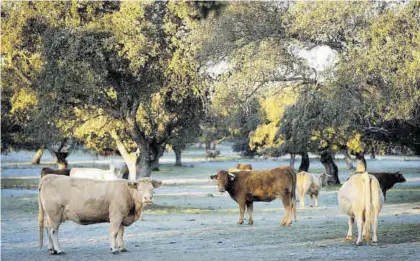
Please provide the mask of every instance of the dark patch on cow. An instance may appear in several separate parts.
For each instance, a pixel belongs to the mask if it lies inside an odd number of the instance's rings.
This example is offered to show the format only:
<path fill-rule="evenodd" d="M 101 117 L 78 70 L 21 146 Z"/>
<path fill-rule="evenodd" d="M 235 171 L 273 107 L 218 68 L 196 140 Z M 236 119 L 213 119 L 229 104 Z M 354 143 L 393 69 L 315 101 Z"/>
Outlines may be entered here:
<path fill-rule="evenodd" d="M 48 174 L 53 174 L 60 175 L 69 176 L 70 174 L 71 169 L 58 169 L 46 168 L 42 168 L 41 173 L 41 178 Z"/>

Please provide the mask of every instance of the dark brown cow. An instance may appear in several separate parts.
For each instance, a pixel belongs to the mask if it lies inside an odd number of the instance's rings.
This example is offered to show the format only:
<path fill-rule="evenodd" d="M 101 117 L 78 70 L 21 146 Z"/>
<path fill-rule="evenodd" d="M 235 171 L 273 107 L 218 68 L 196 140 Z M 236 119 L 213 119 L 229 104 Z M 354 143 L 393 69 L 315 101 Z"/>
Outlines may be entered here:
<path fill-rule="evenodd" d="M 236 169 L 243 170 L 252 170 L 252 165 L 250 164 L 237 164 Z"/>
<path fill-rule="evenodd" d="M 42 168 L 41 173 L 41 178 L 48 174 L 52 174 L 61 175 L 69 176 L 70 174 L 70 170 L 72 169 L 58 169 L 46 168 Z"/>
<path fill-rule="evenodd" d="M 370 172 L 368 173 L 376 177 L 379 182 L 381 189 L 386 201 L 386 191 L 392 188 L 395 183 L 402 183 L 406 182 L 406 180 L 400 172 L 391 173 L 381 172 Z"/>
<path fill-rule="evenodd" d="M 243 225 L 245 208 L 247 210 L 249 219 L 248 224 L 252 225 L 254 221 L 252 217 L 253 205 L 253 201 L 260 201 L 269 202 L 277 198 L 281 199 L 283 203 L 285 211 L 281 226 L 290 226 L 292 211 L 294 212 L 294 218 L 296 222 L 296 199 L 295 195 L 296 185 L 296 174 L 291 167 L 280 167 L 271 170 L 255 171 L 241 171 L 233 174 L 223 170 L 212 176 L 210 178 L 218 181 L 218 187 L 220 192 L 228 192 L 232 199 L 238 203 L 240 210 L 240 217 L 238 223 Z"/>

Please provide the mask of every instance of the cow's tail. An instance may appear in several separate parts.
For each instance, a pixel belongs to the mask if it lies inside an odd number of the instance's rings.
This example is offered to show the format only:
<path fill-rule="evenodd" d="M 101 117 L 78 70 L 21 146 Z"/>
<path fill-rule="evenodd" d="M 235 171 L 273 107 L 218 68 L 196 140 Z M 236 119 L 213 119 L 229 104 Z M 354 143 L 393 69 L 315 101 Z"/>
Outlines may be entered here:
<path fill-rule="evenodd" d="M 368 173 L 366 171 L 362 174 L 363 176 L 365 187 L 365 200 L 366 204 L 365 211 L 365 224 L 364 229 L 365 229 L 364 233 L 366 237 L 364 239 L 368 240 L 370 236 L 370 230 L 372 222 L 372 197 L 371 180 Z"/>
<path fill-rule="evenodd" d="M 39 211 L 38 220 L 39 238 L 39 247 L 42 248 L 43 244 L 44 223 L 44 210 L 42 204 L 40 193 L 41 193 L 41 187 L 42 183 L 39 184 L 38 197 L 38 201 Z"/>

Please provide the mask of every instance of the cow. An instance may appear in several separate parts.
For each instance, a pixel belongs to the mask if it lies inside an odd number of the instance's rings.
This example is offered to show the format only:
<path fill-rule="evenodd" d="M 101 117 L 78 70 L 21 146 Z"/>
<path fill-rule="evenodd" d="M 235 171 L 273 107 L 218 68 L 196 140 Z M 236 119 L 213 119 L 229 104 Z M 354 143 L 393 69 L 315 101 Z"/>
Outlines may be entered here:
<path fill-rule="evenodd" d="M 368 173 L 376 177 L 380 185 L 383 194 L 386 201 L 386 191 L 392 188 L 395 183 L 402 183 L 406 182 L 406 180 L 400 172 L 391 173 L 379 172 L 370 172 Z"/>
<path fill-rule="evenodd" d="M 322 187 L 327 185 L 327 173 L 310 173 L 302 171 L 297 174 L 297 183 L 296 185 L 299 196 L 300 205 L 303 209 L 305 205 L 305 194 L 308 194 L 313 202 L 315 207 L 319 206 L 318 205 L 318 196 Z M 310 205 L 311 207 L 314 205 Z"/>
<path fill-rule="evenodd" d="M 48 174 L 53 174 L 69 176 L 70 174 L 71 169 L 58 169 L 46 168 L 42 168 L 41 173 L 41 178 Z"/>
<path fill-rule="evenodd" d="M 72 168 L 70 172 L 70 177 L 75 178 L 95 179 L 102 180 L 117 180 L 122 178 L 120 177 L 115 174 L 115 169 L 106 170 L 94 168 Z"/>
<path fill-rule="evenodd" d="M 78 224 L 85 225 L 108 222 L 110 225 L 110 244 L 112 253 L 124 252 L 127 251 L 124 246 L 123 235 L 125 226 L 129 226 L 139 218 L 142 212 L 143 207 L 152 204 L 153 189 L 160 186 L 163 182 L 148 179 L 131 182 L 124 180 L 106 181 L 100 180 L 80 179 L 76 179 L 65 176 L 51 174 L 44 177 L 40 180 L 38 189 L 39 217 L 38 223 L 39 231 L 39 245 L 42 249 L 43 241 L 44 213 L 46 216 L 46 229 L 48 237 L 48 250 L 50 254 L 62 254 L 58 239 L 58 232 L 60 224 L 68 220 L 70 220 Z"/>
<path fill-rule="evenodd" d="M 243 170 L 252 170 L 252 165 L 250 164 L 237 164 L 236 169 Z"/>
<path fill-rule="evenodd" d="M 270 202 L 277 198 L 282 200 L 285 211 L 281 226 L 290 226 L 292 211 L 294 212 L 294 218 L 296 222 L 296 200 L 295 196 L 296 182 L 296 175 L 292 168 L 288 167 L 279 167 L 271 170 L 253 171 L 241 171 L 234 174 L 224 170 L 219 171 L 217 174 L 211 176 L 210 179 L 218 181 L 218 187 L 220 192 L 228 192 L 232 199 L 238 203 L 240 211 L 240 217 L 237 223 L 242 225 L 244 221 L 244 213 L 247 209 L 249 219 L 247 224 L 251 225 L 254 223 L 252 215 L 254 201 L 259 201 Z"/>
<path fill-rule="evenodd" d="M 118 172 L 117 176 L 124 179 L 128 179 L 129 175 L 129 170 L 127 164 L 123 162 L 111 161 L 110 162 L 110 170 L 116 172 Z"/>
<path fill-rule="evenodd" d="M 220 155 L 220 151 L 218 150 L 206 150 L 206 161 L 209 158 L 215 158 Z"/>
<path fill-rule="evenodd" d="M 369 241 L 371 225 L 373 229 L 372 243 L 377 243 L 377 228 L 378 226 L 377 219 L 384 202 L 384 197 L 378 181 L 375 176 L 370 175 L 366 172 L 359 175 L 353 175 L 343 184 L 338 193 L 338 201 L 340 210 L 349 216 L 349 229 L 346 237 L 347 241 L 352 239 L 352 231 L 355 218 L 356 219 L 358 231 L 358 237 L 356 242 L 357 246 L 362 244 L 362 236 Z"/>

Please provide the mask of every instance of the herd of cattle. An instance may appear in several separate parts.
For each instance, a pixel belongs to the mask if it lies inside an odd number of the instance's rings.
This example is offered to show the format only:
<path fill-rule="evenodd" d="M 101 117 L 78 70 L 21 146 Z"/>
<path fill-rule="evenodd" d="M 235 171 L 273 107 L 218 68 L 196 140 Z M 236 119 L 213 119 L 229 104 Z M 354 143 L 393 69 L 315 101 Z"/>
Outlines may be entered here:
<path fill-rule="evenodd" d="M 153 189 L 161 186 L 162 182 L 149 179 L 130 181 L 122 178 L 126 174 L 121 171 L 116 174 L 116 169 L 112 167 L 108 170 L 88 168 L 78 168 L 58 170 L 43 167 L 39 187 L 39 236 L 41 249 L 43 242 L 44 214 L 46 218 L 45 226 L 48 238 L 48 250 L 50 254 L 62 254 L 58 239 L 58 231 L 60 224 L 68 220 L 84 225 L 106 222 L 110 223 L 110 245 L 112 253 L 122 252 L 126 251 L 123 240 L 124 228 L 139 219 L 145 206 L 152 204 Z M 327 186 L 328 175 L 321 173 L 295 172 L 291 167 L 285 166 L 267 170 L 252 170 L 252 164 L 239 164 L 234 168 L 220 171 L 209 178 L 216 181 L 220 192 L 227 191 L 233 200 L 239 205 L 240 216 L 237 224 L 243 224 L 245 210 L 248 214 L 248 224 L 253 225 L 253 202 L 258 201 L 269 202 L 279 198 L 282 202 L 285 210 L 280 226 L 290 226 L 293 218 L 296 223 L 296 192 L 299 196 L 300 208 L 305 206 L 304 198 L 307 193 L 313 202 L 311 206 L 318 206 L 318 197 L 322 187 Z M 401 173 L 354 173 L 342 186 L 338 192 L 338 203 L 341 211 L 349 216 L 349 228 L 346 239 L 351 240 L 354 220 L 356 220 L 358 231 L 357 246 L 363 242 L 362 237 L 369 241 L 371 228 L 373 231 L 372 242 L 377 242 L 377 218 L 383 204 L 386 193 L 394 184 L 406 181 Z"/>

